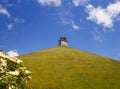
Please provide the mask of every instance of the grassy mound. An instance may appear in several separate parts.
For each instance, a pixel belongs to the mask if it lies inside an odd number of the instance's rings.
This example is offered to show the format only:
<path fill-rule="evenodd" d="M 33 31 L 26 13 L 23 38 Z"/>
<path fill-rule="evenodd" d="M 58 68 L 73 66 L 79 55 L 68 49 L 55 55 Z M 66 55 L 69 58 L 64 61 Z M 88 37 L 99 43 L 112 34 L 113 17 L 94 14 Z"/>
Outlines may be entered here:
<path fill-rule="evenodd" d="M 28 86 L 32 87 L 32 89 L 120 89 L 120 62 L 113 60 L 109 58 L 104 57 L 79 50 L 67 47 L 55 47 L 53 48 L 52 48 L 35 52 L 20 56 L 19 58 L 23 60 L 26 67 L 27 66 L 33 73 L 32 78 L 28 84 Z"/>

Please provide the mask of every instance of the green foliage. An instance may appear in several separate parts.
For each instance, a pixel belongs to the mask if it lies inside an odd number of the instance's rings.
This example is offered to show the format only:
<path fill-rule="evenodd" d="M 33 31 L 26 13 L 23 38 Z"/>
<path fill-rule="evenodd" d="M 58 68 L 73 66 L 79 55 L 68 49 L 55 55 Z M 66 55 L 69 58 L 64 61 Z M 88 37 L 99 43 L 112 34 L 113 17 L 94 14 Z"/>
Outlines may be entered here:
<path fill-rule="evenodd" d="M 9 59 L 6 58 L 5 60 L 7 60 L 7 69 L 12 70 L 10 71 L 14 71 L 20 67 L 18 66 L 23 66 L 21 63 L 19 64 L 9 60 Z M 13 66 L 13 64 L 14 64 L 14 65 Z"/>
<path fill-rule="evenodd" d="M 33 79 L 28 82 L 28 85 L 30 85 L 31 89 L 120 89 L 120 62 L 112 59 L 93 54 L 79 50 L 67 47 L 54 47 L 56 48 L 51 48 L 49 49 L 36 52 L 20 56 L 19 58 L 23 60 L 26 66 L 33 72 L 32 78 Z"/>
<path fill-rule="evenodd" d="M 25 67 L 24 66 L 21 60 L 20 60 L 15 57 L 11 57 L 3 53 L 0 53 L 0 89 L 25 89 L 26 87 L 25 85 L 27 81 L 31 78 L 30 76 L 31 72 Z"/>

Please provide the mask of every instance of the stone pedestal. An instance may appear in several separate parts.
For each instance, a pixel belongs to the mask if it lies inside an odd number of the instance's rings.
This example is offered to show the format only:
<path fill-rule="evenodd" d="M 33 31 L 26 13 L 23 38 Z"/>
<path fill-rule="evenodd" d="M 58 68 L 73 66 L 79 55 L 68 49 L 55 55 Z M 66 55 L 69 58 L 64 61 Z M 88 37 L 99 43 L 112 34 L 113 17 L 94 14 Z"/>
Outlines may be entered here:
<path fill-rule="evenodd" d="M 68 42 L 66 37 L 60 37 L 59 44 L 59 46 L 68 46 Z"/>

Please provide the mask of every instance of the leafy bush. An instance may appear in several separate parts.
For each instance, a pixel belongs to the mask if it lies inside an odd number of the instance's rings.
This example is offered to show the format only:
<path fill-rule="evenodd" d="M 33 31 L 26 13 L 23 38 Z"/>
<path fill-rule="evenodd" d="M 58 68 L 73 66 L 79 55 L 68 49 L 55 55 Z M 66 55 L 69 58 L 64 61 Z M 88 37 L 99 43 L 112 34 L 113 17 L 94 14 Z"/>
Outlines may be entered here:
<path fill-rule="evenodd" d="M 4 54 L 1 50 L 0 52 L 0 89 L 25 89 L 26 86 L 25 85 L 29 79 L 31 79 L 31 73 L 25 66 L 24 68 L 23 62 L 15 57 L 11 57 L 6 54 Z"/>

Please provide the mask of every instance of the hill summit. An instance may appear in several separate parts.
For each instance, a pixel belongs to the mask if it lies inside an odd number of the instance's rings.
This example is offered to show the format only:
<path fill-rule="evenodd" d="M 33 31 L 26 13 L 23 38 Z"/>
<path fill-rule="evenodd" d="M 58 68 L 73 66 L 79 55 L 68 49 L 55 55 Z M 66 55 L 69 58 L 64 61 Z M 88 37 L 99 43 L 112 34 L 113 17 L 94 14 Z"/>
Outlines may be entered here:
<path fill-rule="evenodd" d="M 93 54 L 79 50 L 73 48 L 61 46 L 59 46 L 57 47 L 51 48 L 44 50 L 39 51 L 30 53 L 29 54 L 21 55 L 19 58 L 23 60 L 24 64 L 33 72 L 32 78 L 30 82 L 28 84 L 29 87 L 32 87 L 32 89 L 120 89 L 120 62 L 116 61 L 112 59 L 101 56 L 94 54 Z"/>

